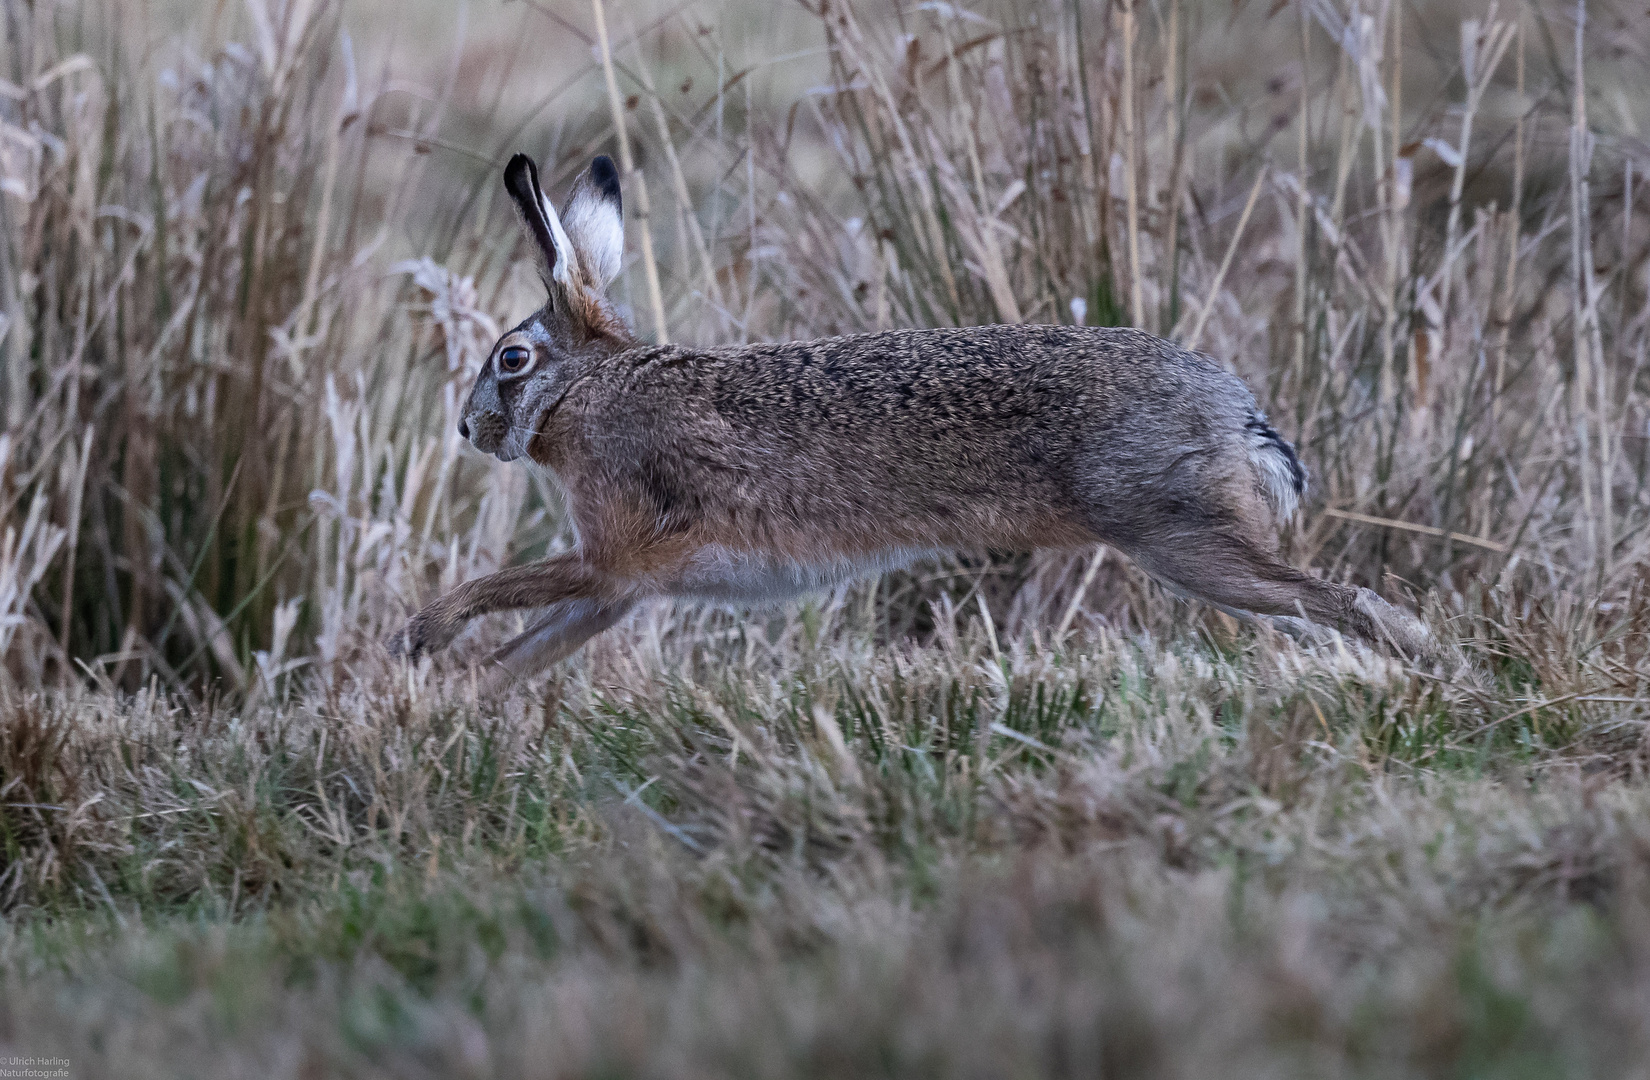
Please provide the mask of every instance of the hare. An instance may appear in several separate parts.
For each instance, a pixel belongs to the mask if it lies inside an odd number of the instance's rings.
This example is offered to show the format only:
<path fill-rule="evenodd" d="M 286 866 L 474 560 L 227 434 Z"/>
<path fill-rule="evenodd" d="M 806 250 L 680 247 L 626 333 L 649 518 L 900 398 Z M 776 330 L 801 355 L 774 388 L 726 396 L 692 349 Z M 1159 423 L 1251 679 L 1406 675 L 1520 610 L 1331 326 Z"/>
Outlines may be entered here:
<path fill-rule="evenodd" d="M 1016 325 L 888 332 L 801 342 L 706 349 L 647 345 L 631 334 L 603 293 L 620 268 L 623 243 L 620 186 L 612 160 L 599 156 L 576 181 L 559 216 L 540 188 L 535 162 L 518 154 L 504 168 L 504 185 L 520 216 L 549 295 L 544 307 L 498 340 L 468 399 L 458 431 L 479 450 L 507 461 L 528 457 L 558 478 L 576 537 L 572 552 L 469 581 L 421 609 L 390 644 L 410 657 L 443 647 L 474 617 L 506 609 L 547 608 L 542 618 L 492 657 L 513 675 L 528 675 L 567 656 L 645 598 L 662 595 L 749 604 L 775 601 L 956 549 L 1022 550 L 1112 544 L 1173 590 L 1228 610 L 1334 627 L 1420 658 L 1438 655 L 1429 630 L 1370 591 L 1317 579 L 1279 559 L 1277 531 L 1296 509 L 1308 478 L 1294 450 L 1268 423 L 1244 383 L 1206 357 L 1136 329 Z"/>

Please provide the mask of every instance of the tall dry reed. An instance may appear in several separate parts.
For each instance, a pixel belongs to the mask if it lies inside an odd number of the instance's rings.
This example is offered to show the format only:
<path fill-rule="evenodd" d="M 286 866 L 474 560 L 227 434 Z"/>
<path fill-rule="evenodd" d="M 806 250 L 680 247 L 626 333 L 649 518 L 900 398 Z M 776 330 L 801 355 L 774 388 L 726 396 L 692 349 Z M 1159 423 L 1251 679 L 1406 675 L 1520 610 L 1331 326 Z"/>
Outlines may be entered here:
<path fill-rule="evenodd" d="M 815 44 L 778 62 L 741 54 L 703 20 L 605 8 L 614 33 L 546 7 L 527 13 L 536 32 L 594 46 L 550 101 L 587 104 L 545 148 L 541 113 L 513 124 L 458 50 L 448 76 L 420 89 L 360 69 L 334 3 L 260 0 L 141 56 L 121 44 L 129 8 L 9 1 L 0 103 L 5 537 L 0 563 L 9 677 L 27 684 L 71 678 L 253 690 L 264 670 L 312 657 L 328 668 L 438 586 L 561 542 L 555 495 L 537 480 L 475 460 L 454 437 L 453 409 L 501 319 L 532 301 L 492 172 L 510 149 L 535 148 L 560 180 L 614 140 L 656 203 L 630 230 L 643 256 L 618 294 L 644 331 L 702 343 L 1005 320 L 1139 322 L 1210 353 L 1248 378 L 1313 469 L 1313 503 L 1292 552 L 1331 575 L 1453 597 L 1496 587 L 1542 598 L 1573 590 L 1608 601 L 1636 581 L 1647 554 L 1642 362 L 1649 328 L 1636 104 L 1617 92 L 1631 73 L 1608 29 L 1588 29 L 1582 7 L 1436 7 L 1459 24 L 1459 48 L 1422 50 L 1396 4 L 1303 3 L 1290 27 L 1262 11 L 1080 3 L 927 4 L 899 13 L 838 0 L 796 5 Z M 1142 627 L 1168 609 L 1124 564 L 1081 557 L 951 565 L 986 591 L 1008 633 L 1062 622 L 1074 603 Z M 889 627 L 921 630 L 933 586 L 897 578 L 881 602 L 907 605 Z M 1268 78 L 1236 67 L 1227 38 L 1246 34 L 1278 61 Z M 1602 128 L 1590 98 L 1623 102 Z M 1531 50 L 1565 28 L 1572 50 Z"/>

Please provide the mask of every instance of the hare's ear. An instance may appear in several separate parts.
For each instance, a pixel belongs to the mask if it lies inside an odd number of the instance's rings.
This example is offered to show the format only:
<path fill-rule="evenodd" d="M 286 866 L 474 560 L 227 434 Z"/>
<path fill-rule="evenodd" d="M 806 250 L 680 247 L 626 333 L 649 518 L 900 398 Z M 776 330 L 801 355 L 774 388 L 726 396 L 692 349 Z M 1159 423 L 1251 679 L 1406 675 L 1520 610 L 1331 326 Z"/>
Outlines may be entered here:
<path fill-rule="evenodd" d="M 618 172 L 611 158 L 603 155 L 595 158 L 590 166 L 576 181 L 564 206 L 562 215 L 568 235 L 590 286 L 600 292 L 617 276 L 622 264 L 623 246 L 622 207 Z"/>
<path fill-rule="evenodd" d="M 539 182 L 536 164 L 529 156 L 518 153 L 511 158 L 504 171 L 504 182 L 536 254 L 539 273 L 547 288 L 553 291 L 558 285 L 564 288 L 575 286 L 579 275 L 572 245 L 552 204 L 544 196 Z"/>

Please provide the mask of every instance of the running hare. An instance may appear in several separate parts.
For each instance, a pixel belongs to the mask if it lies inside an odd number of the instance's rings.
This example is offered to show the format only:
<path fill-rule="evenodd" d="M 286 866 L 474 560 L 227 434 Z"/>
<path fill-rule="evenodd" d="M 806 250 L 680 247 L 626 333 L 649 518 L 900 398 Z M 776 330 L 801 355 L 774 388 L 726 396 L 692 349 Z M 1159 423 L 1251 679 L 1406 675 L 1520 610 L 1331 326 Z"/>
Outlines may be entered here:
<path fill-rule="evenodd" d="M 1171 588 L 1229 611 L 1308 619 L 1423 658 L 1439 655 L 1428 629 L 1367 590 L 1315 579 L 1278 558 L 1276 530 L 1296 509 L 1307 479 L 1292 447 L 1269 426 L 1246 385 L 1207 358 L 1138 330 L 1025 324 L 892 332 L 801 342 L 706 349 L 642 344 L 603 296 L 620 266 L 623 242 L 619 180 L 611 160 L 600 156 L 575 183 L 560 216 L 543 194 L 533 160 L 517 154 L 503 172 L 550 294 L 541 310 L 501 337 L 471 392 L 458 430 L 478 449 L 508 462 L 526 455 L 559 478 L 575 532 L 574 551 L 467 582 L 419 611 L 390 643 L 395 652 L 414 655 L 443 647 L 475 616 L 506 609 L 547 608 L 539 621 L 493 656 L 510 672 L 527 675 L 566 656 L 648 596 L 668 595 L 744 603 L 778 600 L 945 551 L 1113 545 Z"/>

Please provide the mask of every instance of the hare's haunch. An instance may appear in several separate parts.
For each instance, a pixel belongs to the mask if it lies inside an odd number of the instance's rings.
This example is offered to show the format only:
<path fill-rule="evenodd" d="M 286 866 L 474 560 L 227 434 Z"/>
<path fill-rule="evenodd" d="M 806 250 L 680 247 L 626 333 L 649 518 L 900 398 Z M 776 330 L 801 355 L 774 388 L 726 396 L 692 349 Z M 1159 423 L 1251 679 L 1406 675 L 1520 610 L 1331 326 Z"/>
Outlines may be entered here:
<path fill-rule="evenodd" d="M 884 333 L 813 341 L 710 349 L 642 345 L 616 316 L 603 291 L 620 266 L 623 241 L 618 178 L 611 161 L 601 156 L 577 181 L 560 215 L 540 190 L 535 163 L 518 154 L 505 169 L 505 185 L 523 221 L 549 294 L 543 309 L 501 337 L 471 392 L 459 429 L 477 448 L 507 461 L 526 456 L 552 471 L 564 488 L 577 540 L 574 552 L 468 582 L 419 611 L 392 644 L 410 655 L 444 646 L 475 616 L 506 609 L 547 608 L 541 620 L 494 655 L 510 672 L 528 674 L 566 656 L 648 596 L 674 595 L 750 603 L 778 600 L 943 551 L 1113 545 L 1173 589 L 1231 611 L 1309 620 L 1423 657 L 1436 650 L 1427 628 L 1370 592 L 1313 578 L 1278 558 L 1277 527 L 1294 512 L 1307 481 L 1293 448 L 1269 426 L 1244 383 L 1208 359 L 1138 330 L 1020 325 Z"/>

